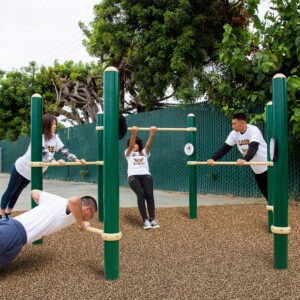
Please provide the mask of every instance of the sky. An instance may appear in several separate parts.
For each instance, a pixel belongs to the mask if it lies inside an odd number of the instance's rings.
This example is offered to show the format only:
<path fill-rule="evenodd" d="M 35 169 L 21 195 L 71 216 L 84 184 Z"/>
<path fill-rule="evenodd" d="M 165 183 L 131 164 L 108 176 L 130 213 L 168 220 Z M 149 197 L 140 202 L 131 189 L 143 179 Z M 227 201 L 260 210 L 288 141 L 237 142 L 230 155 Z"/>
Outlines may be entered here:
<path fill-rule="evenodd" d="M 79 20 L 87 24 L 94 19 L 93 9 L 94 5 L 100 2 L 100 0 L 0 0 L 0 69 L 7 71 L 19 69 L 28 65 L 30 61 L 36 61 L 39 66 L 43 65 L 48 66 L 53 65 L 55 58 L 61 63 L 67 60 L 72 60 L 76 63 L 80 61 L 85 62 L 97 61 L 96 59 L 89 56 L 82 42 L 85 37 L 78 25 Z"/>
<path fill-rule="evenodd" d="M 78 25 L 79 20 L 87 24 L 94 19 L 93 6 L 102 0 L 0 0 L 0 69 L 6 71 L 16 70 L 28 65 L 30 61 L 35 61 L 38 65 L 51 66 L 56 58 L 60 64 L 67 60 L 72 60 L 77 64 L 79 61 L 86 62 L 96 61 L 96 59 L 89 56 L 85 48 L 82 44 L 82 40 L 85 38 Z M 264 12 L 269 8 L 268 4 L 269 0 L 261 0 L 260 15 L 263 16 Z"/>

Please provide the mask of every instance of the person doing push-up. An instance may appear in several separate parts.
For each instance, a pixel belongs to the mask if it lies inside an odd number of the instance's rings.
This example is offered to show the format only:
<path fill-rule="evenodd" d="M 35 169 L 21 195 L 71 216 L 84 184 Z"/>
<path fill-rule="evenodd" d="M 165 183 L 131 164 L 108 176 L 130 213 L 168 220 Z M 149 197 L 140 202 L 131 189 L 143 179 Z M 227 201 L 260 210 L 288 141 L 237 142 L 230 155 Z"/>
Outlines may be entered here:
<path fill-rule="evenodd" d="M 83 230 L 90 225 L 88 221 L 92 218 L 97 211 L 97 202 L 92 196 L 77 197 L 77 196 L 66 199 L 56 195 L 40 190 L 32 190 L 31 195 L 37 206 L 30 210 L 13 218 L 0 220 L 0 269 L 15 259 L 25 245 L 33 242 L 60 230 L 70 225 L 75 223 L 79 230 Z"/>

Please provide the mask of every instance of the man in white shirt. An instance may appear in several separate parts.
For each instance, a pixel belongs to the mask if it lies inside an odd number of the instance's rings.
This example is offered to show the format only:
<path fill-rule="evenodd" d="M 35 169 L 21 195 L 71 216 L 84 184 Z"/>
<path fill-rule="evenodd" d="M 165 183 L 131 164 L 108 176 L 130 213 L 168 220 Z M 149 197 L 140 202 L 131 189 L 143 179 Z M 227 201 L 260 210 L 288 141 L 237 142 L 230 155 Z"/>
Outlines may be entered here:
<path fill-rule="evenodd" d="M 225 142 L 217 151 L 212 157 L 211 159 L 207 160 L 208 165 L 213 166 L 215 161 L 221 158 L 230 150 L 236 145 L 243 156 L 243 159 L 237 159 L 237 165 L 242 166 L 245 162 L 249 162 L 253 161 L 258 162 L 267 162 L 267 145 L 259 128 L 253 125 L 247 124 L 246 117 L 244 113 L 236 113 L 232 118 L 232 127 L 233 129 L 228 136 Z M 264 197 L 268 200 L 267 169 L 267 165 L 251 165 L 252 170 L 259 188 Z"/>
<path fill-rule="evenodd" d="M 75 223 L 79 230 L 83 230 L 90 225 L 88 221 L 92 218 L 97 211 L 97 203 L 95 199 L 89 196 L 79 197 L 72 197 L 67 199 L 39 190 L 32 190 L 31 195 L 33 199 L 38 205 L 34 208 L 26 212 L 11 219 L 6 219 L 0 220 L 0 268 L 2 268 L 14 259 L 20 252 L 24 245 L 31 243 L 53 233 L 58 231 Z"/>

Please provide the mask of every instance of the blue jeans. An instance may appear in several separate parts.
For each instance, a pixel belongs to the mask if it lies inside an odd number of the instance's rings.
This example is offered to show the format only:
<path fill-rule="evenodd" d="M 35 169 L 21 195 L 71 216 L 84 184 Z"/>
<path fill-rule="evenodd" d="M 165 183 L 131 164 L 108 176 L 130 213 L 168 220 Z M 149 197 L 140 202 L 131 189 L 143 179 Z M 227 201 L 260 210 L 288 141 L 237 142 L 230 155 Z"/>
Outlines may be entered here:
<path fill-rule="evenodd" d="M 4 220 L 0 222 L 0 269 L 16 258 L 16 257 L 20 252 L 23 247 L 27 242 L 27 237 L 26 232 L 22 224 L 16 220 L 11 219 L 9 220 Z"/>
<path fill-rule="evenodd" d="M 15 165 L 14 164 L 11 173 L 9 182 L 6 190 L 3 195 L 1 199 L 1 209 L 4 210 L 7 208 L 12 209 L 15 205 L 17 201 L 19 196 L 24 189 L 30 182 L 29 180 L 20 175 L 17 171 L 15 167 Z"/>

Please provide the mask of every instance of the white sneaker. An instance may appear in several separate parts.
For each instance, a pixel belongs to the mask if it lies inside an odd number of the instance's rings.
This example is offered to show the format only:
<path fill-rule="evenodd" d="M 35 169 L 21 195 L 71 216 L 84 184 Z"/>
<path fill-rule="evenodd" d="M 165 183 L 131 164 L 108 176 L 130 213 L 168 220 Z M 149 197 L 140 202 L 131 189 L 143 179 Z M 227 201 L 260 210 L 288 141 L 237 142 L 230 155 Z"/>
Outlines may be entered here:
<path fill-rule="evenodd" d="M 151 223 L 150 223 L 153 229 L 160 228 L 160 225 L 154 220 L 152 220 Z"/>
<path fill-rule="evenodd" d="M 144 223 L 143 227 L 145 230 L 152 229 L 152 226 L 150 222 L 148 222 L 150 221 L 146 219 Z"/>

